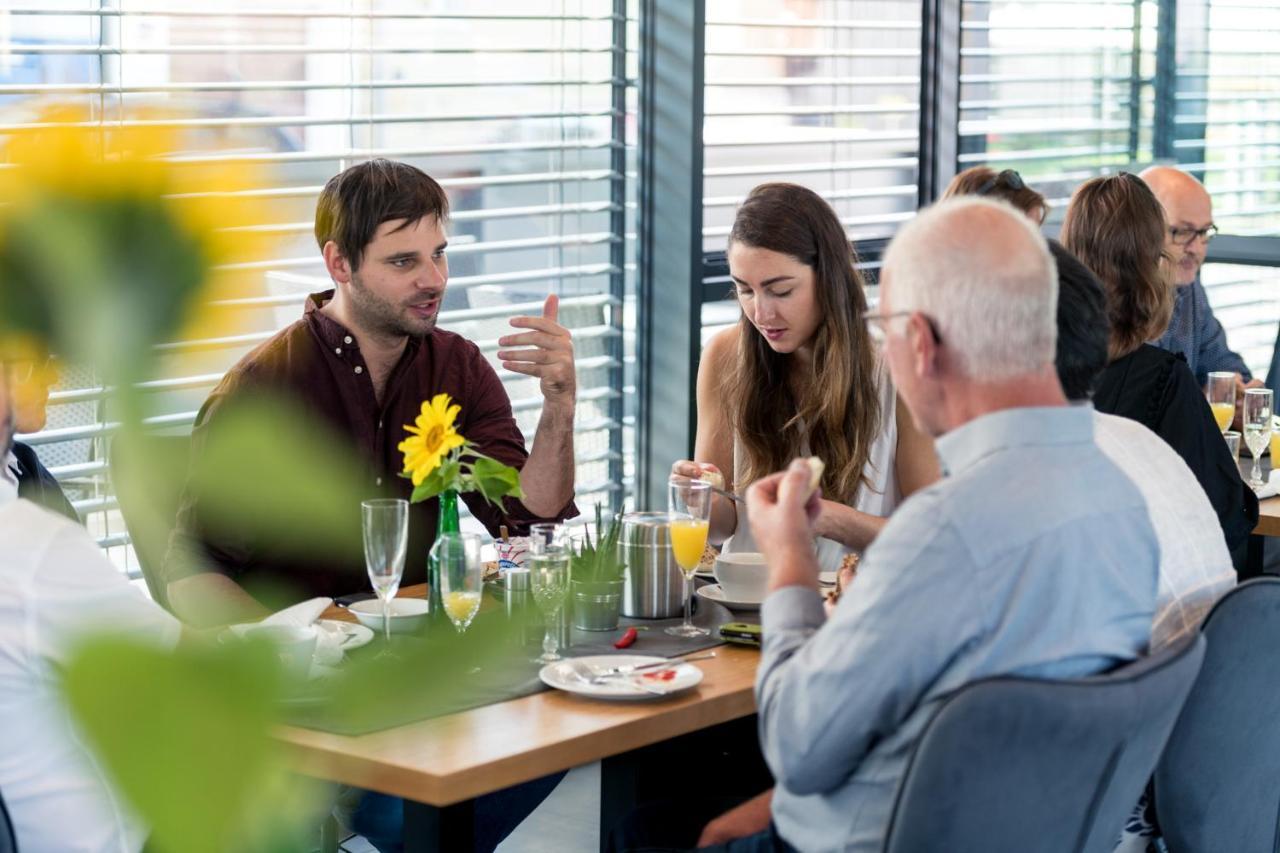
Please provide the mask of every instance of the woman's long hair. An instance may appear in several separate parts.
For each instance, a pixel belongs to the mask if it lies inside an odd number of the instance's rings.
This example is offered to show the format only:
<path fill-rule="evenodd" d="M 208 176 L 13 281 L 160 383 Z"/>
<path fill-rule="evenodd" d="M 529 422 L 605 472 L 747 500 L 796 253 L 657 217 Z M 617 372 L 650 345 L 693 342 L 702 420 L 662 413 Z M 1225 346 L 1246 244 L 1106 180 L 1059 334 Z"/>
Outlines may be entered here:
<path fill-rule="evenodd" d="M 1062 243 L 1104 283 L 1111 332 L 1109 354 L 1112 361 L 1163 335 L 1171 318 L 1175 298 L 1164 248 L 1167 225 L 1163 208 L 1147 185 L 1135 175 L 1124 173 L 1088 180 L 1077 189 L 1068 206 L 1061 233 Z"/>
<path fill-rule="evenodd" d="M 789 465 L 806 438 L 811 452 L 824 460 L 823 491 L 830 499 L 850 503 L 861 484 L 871 485 L 864 471 L 880 427 L 881 409 L 875 377 L 876 357 L 861 317 L 867 306 L 863 282 L 855 267 L 856 255 L 834 210 L 815 192 L 794 184 L 770 183 L 756 187 L 739 208 L 729 236 L 729 245 L 736 243 L 785 254 L 813 269 L 820 323 L 812 341 L 813 359 L 805 374 L 793 377 L 796 359 L 773 351 L 745 314 L 740 321 L 739 352 L 726 377 L 723 396 L 733 429 L 743 451 L 741 487 Z"/>

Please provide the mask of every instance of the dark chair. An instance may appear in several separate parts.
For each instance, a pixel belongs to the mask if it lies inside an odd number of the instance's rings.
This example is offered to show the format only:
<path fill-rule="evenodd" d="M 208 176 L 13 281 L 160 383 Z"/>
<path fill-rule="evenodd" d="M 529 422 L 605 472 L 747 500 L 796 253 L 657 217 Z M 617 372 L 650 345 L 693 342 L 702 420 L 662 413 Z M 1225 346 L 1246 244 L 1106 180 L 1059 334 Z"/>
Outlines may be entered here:
<path fill-rule="evenodd" d="M 1280 852 L 1280 660 L 1280 578 L 1260 578 L 1241 585 L 1222 598 L 1206 617 L 1202 630 L 1209 643 L 1205 663 L 1170 738 L 1154 777 L 1156 814 L 1168 849 L 1174 853 L 1230 851 L 1237 853 Z"/>
<path fill-rule="evenodd" d="M 917 744 L 897 796 L 884 848 L 887 853 L 920 853 L 930 851 L 989 853 L 1110 853 L 1149 778 L 1202 661 L 1205 641 L 1197 634 L 1161 652 L 1099 676 L 1070 681 L 1003 677 L 975 682 L 959 690 L 941 705 Z"/>
<path fill-rule="evenodd" d="M 3 798 L 0 796 L 0 853 L 17 853 L 18 847 L 15 834 L 9 812 Z"/>
<path fill-rule="evenodd" d="M 118 439 L 111 443 L 109 461 L 113 487 L 140 566 L 152 598 L 164 607 L 169 608 L 164 579 L 161 572 L 170 534 L 174 526 L 187 471 L 190 452 L 190 438 L 186 435 L 174 436 L 142 435 L 130 447 Z"/>

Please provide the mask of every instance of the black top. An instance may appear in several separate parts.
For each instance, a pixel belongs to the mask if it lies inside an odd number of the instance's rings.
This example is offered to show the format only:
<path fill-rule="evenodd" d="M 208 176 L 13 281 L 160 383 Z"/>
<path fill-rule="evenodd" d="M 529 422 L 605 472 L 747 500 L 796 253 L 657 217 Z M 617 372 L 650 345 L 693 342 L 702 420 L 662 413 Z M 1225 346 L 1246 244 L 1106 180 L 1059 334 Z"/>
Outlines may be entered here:
<path fill-rule="evenodd" d="M 1112 362 L 1099 377 L 1093 403 L 1098 411 L 1128 418 L 1143 424 L 1164 439 L 1183 459 L 1199 481 L 1217 514 L 1228 546 L 1233 551 L 1248 539 L 1258 520 L 1258 501 L 1252 489 L 1243 481 L 1236 463 L 1232 458 L 1202 391 L 1182 356 L 1144 344 L 1132 353 Z"/>
<path fill-rule="evenodd" d="M 27 499 L 80 524 L 81 519 L 52 474 L 43 466 L 33 448 L 19 442 L 14 442 L 12 449 L 20 467 L 18 478 L 18 494 L 20 498 Z"/>

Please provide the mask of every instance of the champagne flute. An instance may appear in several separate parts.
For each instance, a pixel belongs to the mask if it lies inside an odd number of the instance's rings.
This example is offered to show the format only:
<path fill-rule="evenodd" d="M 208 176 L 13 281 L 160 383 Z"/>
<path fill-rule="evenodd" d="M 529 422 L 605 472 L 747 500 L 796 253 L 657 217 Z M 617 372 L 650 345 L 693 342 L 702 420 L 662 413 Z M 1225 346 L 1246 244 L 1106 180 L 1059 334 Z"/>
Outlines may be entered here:
<path fill-rule="evenodd" d="M 1243 412 L 1243 427 L 1244 439 L 1253 457 L 1253 462 L 1249 484 L 1256 490 L 1263 486 L 1260 463 L 1261 452 L 1269 445 L 1272 427 L 1273 392 L 1269 389 L 1255 388 L 1245 390 Z"/>
<path fill-rule="evenodd" d="M 537 524 L 531 526 L 528 566 L 533 596 L 544 618 L 545 628 L 543 644 L 543 653 L 535 662 L 548 663 L 560 660 L 557 630 L 559 617 L 568 588 L 570 556 L 563 528 L 556 524 Z"/>
<path fill-rule="evenodd" d="M 449 532 L 439 535 L 437 551 L 443 608 L 458 633 L 464 633 L 480 609 L 482 584 L 481 539 L 477 534 Z"/>
<path fill-rule="evenodd" d="M 673 555 L 684 576 L 684 618 L 681 625 L 666 628 L 666 633 L 679 637 L 694 638 L 709 635 L 709 630 L 693 625 L 691 616 L 692 580 L 706 546 L 709 528 L 709 516 L 712 492 L 709 482 L 673 476 L 669 481 L 668 499 L 669 532 Z"/>
<path fill-rule="evenodd" d="M 1210 372 L 1207 379 L 1206 396 L 1220 430 L 1225 433 L 1230 427 L 1235 415 L 1236 374 L 1229 372 Z"/>
<path fill-rule="evenodd" d="M 380 654 L 387 654 L 390 641 L 390 600 L 396 596 L 403 574 L 407 545 L 409 502 L 402 499 L 377 499 L 362 501 L 362 524 L 364 549 L 368 574 L 374 590 L 382 604 L 384 636 L 387 645 Z"/>

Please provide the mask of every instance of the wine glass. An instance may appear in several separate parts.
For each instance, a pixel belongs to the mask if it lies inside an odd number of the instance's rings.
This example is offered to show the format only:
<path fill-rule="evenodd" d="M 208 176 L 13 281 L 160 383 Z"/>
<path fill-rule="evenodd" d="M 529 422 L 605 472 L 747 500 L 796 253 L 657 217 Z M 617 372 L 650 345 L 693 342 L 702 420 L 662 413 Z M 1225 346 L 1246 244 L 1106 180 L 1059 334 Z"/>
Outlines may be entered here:
<path fill-rule="evenodd" d="M 533 596 L 544 618 L 545 628 L 543 644 L 543 654 L 535 662 L 547 663 L 560 660 L 557 632 L 558 620 L 568 588 L 570 556 L 563 528 L 555 524 L 537 524 L 531 526 L 530 539 L 530 548 L 527 562 Z"/>
<path fill-rule="evenodd" d="M 1261 452 L 1269 445 L 1272 427 L 1273 392 L 1269 389 L 1263 388 L 1254 388 L 1245 390 L 1243 412 L 1243 427 L 1244 439 L 1253 457 L 1253 463 L 1249 485 L 1256 490 L 1263 486 L 1260 463 Z"/>
<path fill-rule="evenodd" d="M 480 609 L 482 585 L 481 539 L 477 534 L 449 532 L 438 536 L 436 551 L 444 610 L 458 633 L 465 632 Z"/>
<path fill-rule="evenodd" d="M 403 499 L 376 499 L 361 502 L 363 541 L 367 568 L 372 586 L 382 604 L 385 646 L 382 653 L 386 655 L 390 640 L 390 601 L 397 593 L 403 573 L 407 544 L 409 503 Z"/>
<path fill-rule="evenodd" d="M 1235 415 L 1236 375 L 1231 372 L 1209 372 L 1206 390 L 1206 395 L 1216 421 L 1221 431 L 1226 432 L 1230 427 Z"/>
<path fill-rule="evenodd" d="M 681 625 L 666 628 L 666 633 L 681 637 L 694 638 L 709 635 L 709 630 L 693 625 L 691 616 L 692 580 L 706 547 L 709 528 L 709 515 L 712 495 L 710 483 L 676 476 L 669 479 L 668 500 L 669 532 L 673 555 L 684 576 L 684 618 Z"/>

